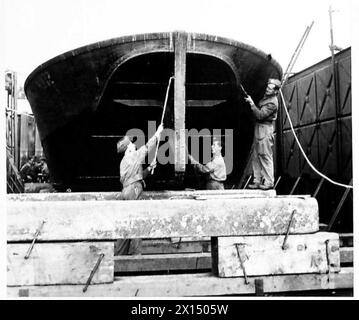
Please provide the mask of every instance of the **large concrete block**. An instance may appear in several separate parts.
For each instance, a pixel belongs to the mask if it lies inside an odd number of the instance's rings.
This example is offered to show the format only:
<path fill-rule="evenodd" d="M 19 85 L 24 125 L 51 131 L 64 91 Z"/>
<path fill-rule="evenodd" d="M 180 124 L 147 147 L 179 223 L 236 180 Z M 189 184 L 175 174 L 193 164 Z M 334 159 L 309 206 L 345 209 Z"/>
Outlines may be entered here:
<path fill-rule="evenodd" d="M 132 238 L 193 237 L 280 234 L 285 234 L 293 212 L 295 211 L 291 226 L 291 233 L 311 233 L 319 230 L 318 205 L 315 198 L 305 197 L 264 197 L 259 198 L 215 199 L 191 200 L 159 200 L 123 201 L 7 201 L 7 240 L 11 242 L 22 241 L 31 241 L 36 230 L 42 221 L 46 222 L 39 236 L 40 240 L 82 240 Z"/>

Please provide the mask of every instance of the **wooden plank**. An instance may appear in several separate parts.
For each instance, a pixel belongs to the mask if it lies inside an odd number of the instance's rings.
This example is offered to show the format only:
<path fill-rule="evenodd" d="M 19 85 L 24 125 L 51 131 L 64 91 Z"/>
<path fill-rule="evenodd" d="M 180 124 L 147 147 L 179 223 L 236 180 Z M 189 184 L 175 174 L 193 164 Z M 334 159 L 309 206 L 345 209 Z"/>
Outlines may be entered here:
<path fill-rule="evenodd" d="M 20 244 L 7 244 L 7 282 L 8 286 L 17 286 L 63 284 L 85 284 L 99 257 L 103 252 L 104 256 L 90 284 L 99 283 L 106 283 L 113 282 L 114 276 L 114 263 L 113 259 L 114 251 L 114 242 L 83 242 L 79 243 L 35 243 L 29 259 L 23 259 L 29 247 L 28 243 Z"/>
<path fill-rule="evenodd" d="M 187 34 L 183 32 L 173 32 L 174 42 L 174 51 L 175 59 L 174 74 L 175 78 L 174 83 L 174 127 L 175 131 L 174 140 L 175 150 L 174 154 L 175 158 L 175 173 L 185 173 L 186 156 L 185 149 L 186 144 L 185 137 L 185 126 L 186 92 L 185 88 L 186 74 L 186 58 L 187 38 Z"/>
<path fill-rule="evenodd" d="M 54 240 L 103 240 L 127 238 L 191 237 L 271 234 L 285 234 L 293 209 L 297 212 L 293 218 L 291 233 L 309 233 L 318 231 L 318 204 L 315 198 L 260 198 L 193 200 L 154 200 L 132 201 L 28 201 L 21 202 L 15 201 L 7 201 L 7 242 L 24 241 L 31 241 L 36 230 L 42 221 L 46 222 L 39 236 L 39 240 L 49 241 Z"/>
<path fill-rule="evenodd" d="M 162 191 L 146 191 L 141 194 L 143 200 L 157 200 L 183 198 L 187 197 L 190 198 L 195 198 L 201 196 L 222 196 L 233 195 L 239 197 L 272 197 L 276 196 L 276 190 L 248 190 L 234 189 L 232 190 L 206 190 Z M 10 194 L 6 195 L 8 201 L 83 201 L 94 200 L 98 201 L 111 200 L 117 200 L 118 198 L 119 192 L 70 192 L 64 193 L 52 193 Z"/>
<path fill-rule="evenodd" d="M 141 255 L 132 255 L 115 256 L 114 261 L 114 268 L 115 272 L 141 272 L 162 271 L 185 270 L 196 270 L 211 269 L 211 253 L 189 253 L 185 254 L 163 254 Z"/>
<path fill-rule="evenodd" d="M 115 281 L 111 284 L 101 284 L 90 286 L 85 294 L 82 291 L 82 286 L 74 285 L 48 286 L 35 286 L 27 287 L 28 290 L 27 295 L 31 297 L 130 297 L 138 296 L 141 297 L 169 297 L 202 296 L 243 295 L 255 294 L 255 279 L 263 279 L 263 293 L 276 293 L 280 292 L 287 293 L 299 291 L 347 289 L 353 288 L 353 268 L 343 268 L 339 273 L 335 273 L 331 275 L 321 274 L 283 275 L 258 277 L 249 277 L 249 284 L 246 285 L 243 278 L 220 278 L 216 277 L 211 273 L 206 273 L 170 275 L 135 276 L 119 277 L 115 277 Z M 18 297 L 23 287 L 8 287 L 7 290 L 8 297 Z"/>
<path fill-rule="evenodd" d="M 163 101 L 152 99 L 113 99 L 114 102 L 123 104 L 127 106 L 136 107 L 163 107 Z M 191 99 L 193 100 L 186 100 L 186 103 L 185 103 L 187 107 L 212 107 L 219 104 L 226 102 L 226 100 L 213 100 L 215 99 L 209 100 L 195 100 Z"/>
<path fill-rule="evenodd" d="M 346 263 L 350 264 L 349 263 L 353 264 L 353 258 L 354 252 L 353 254 L 353 249 L 352 247 L 348 247 L 346 248 L 340 248 L 340 262 L 341 264 Z"/>
<path fill-rule="evenodd" d="M 341 233 L 343 234 L 339 234 L 340 247 L 353 247 L 353 233 Z"/>
<path fill-rule="evenodd" d="M 190 241 L 184 240 L 187 238 L 176 238 L 176 241 L 169 239 L 161 241 L 154 240 L 148 241 L 142 241 L 141 248 L 140 250 L 142 255 L 151 254 L 166 254 L 175 253 L 173 254 L 182 253 L 210 252 L 211 248 L 210 240 L 202 240 Z"/>
<path fill-rule="evenodd" d="M 339 236 L 335 233 L 319 232 L 314 234 L 296 235 L 289 235 L 286 249 L 281 249 L 285 236 L 258 236 L 236 237 L 218 237 L 212 247 L 212 254 L 216 256 L 217 265 L 215 267 L 214 272 L 220 277 L 243 277 L 245 272 L 247 276 L 286 274 L 317 273 L 327 273 L 330 267 L 330 272 L 339 272 L 340 268 L 339 241 Z"/>

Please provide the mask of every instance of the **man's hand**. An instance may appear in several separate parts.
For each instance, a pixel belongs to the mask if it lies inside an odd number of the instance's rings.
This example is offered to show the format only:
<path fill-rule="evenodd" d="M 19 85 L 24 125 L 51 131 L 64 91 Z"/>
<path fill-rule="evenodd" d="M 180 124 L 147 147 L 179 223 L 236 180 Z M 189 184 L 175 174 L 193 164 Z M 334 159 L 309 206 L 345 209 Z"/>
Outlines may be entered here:
<path fill-rule="evenodd" d="M 163 124 L 160 124 L 157 129 L 156 133 L 155 134 L 158 139 L 159 139 L 162 132 L 164 128 L 163 129 Z"/>
<path fill-rule="evenodd" d="M 194 165 L 199 163 L 197 162 L 199 161 L 197 161 L 193 158 L 191 154 L 188 154 L 188 157 L 192 165 L 193 163 Z"/>
<path fill-rule="evenodd" d="M 156 168 L 157 164 L 157 161 L 155 160 L 153 160 L 149 166 L 149 170 L 151 171 Z"/>
<path fill-rule="evenodd" d="M 245 101 L 247 102 L 252 106 L 254 106 L 255 105 L 251 97 L 249 95 L 243 99 L 247 100 Z"/>

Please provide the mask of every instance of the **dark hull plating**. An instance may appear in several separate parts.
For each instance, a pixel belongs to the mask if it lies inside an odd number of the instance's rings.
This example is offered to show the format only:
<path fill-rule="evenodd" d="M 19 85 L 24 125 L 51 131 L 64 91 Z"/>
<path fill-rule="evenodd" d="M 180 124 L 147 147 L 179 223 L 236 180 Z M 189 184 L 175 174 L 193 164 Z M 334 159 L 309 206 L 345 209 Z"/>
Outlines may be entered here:
<path fill-rule="evenodd" d="M 116 152 L 116 141 L 130 128 L 141 128 L 146 134 L 149 121 L 156 121 L 159 125 L 168 78 L 176 72 L 177 52 L 185 54 L 184 83 L 185 92 L 182 96 L 185 107 L 184 124 L 187 129 L 233 129 L 233 169 L 227 180 L 227 187 L 231 187 L 241 180 L 253 138 L 253 123 L 248 106 L 243 99 L 239 84 L 243 85 L 256 102 L 262 97 L 268 77 L 281 78 L 282 68 L 270 56 L 252 47 L 236 41 L 207 35 L 180 32 L 139 35 L 118 38 L 92 44 L 63 54 L 41 65 L 30 74 L 25 84 L 25 91 L 35 117 L 53 181 L 63 186 L 78 190 L 117 190 L 121 188 L 118 179 L 118 158 Z M 184 172 L 179 172 L 175 164 L 157 167 L 155 175 L 148 180 L 148 189 L 164 189 L 189 187 L 200 188 L 197 178 L 188 165 Z M 165 127 L 178 129 L 174 109 L 179 98 L 177 85 L 171 88 L 165 120 Z M 185 39 L 182 50 L 176 51 L 177 39 Z M 182 173 L 179 181 L 177 173 Z"/>

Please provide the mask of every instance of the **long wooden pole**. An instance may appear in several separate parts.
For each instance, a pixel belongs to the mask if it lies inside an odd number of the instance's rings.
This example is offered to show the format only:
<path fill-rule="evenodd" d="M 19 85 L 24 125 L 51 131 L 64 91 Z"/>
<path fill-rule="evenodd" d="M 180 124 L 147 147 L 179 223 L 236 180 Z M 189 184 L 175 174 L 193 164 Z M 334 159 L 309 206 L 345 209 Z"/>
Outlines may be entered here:
<path fill-rule="evenodd" d="M 165 100 L 162 113 L 160 125 L 161 123 L 163 126 L 164 117 L 166 109 L 169 92 L 170 87 L 172 79 L 174 79 L 174 77 L 172 75 L 169 79 L 167 88 L 166 93 Z M 155 162 L 157 158 L 157 156 L 159 145 L 160 140 L 158 137 L 156 147 L 155 153 L 154 160 Z M 153 174 L 154 170 L 154 166 L 151 170 L 151 174 Z"/>

